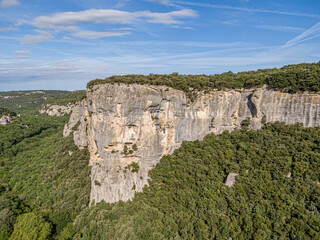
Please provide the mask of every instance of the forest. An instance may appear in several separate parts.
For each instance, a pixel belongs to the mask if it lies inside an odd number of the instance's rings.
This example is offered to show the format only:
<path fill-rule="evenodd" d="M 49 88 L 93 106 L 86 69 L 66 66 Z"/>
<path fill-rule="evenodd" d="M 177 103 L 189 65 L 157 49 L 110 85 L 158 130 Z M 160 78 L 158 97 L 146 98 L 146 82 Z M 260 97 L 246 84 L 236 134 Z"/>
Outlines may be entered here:
<path fill-rule="evenodd" d="M 206 75 L 186 75 L 175 73 L 166 75 L 164 74 L 135 75 L 113 76 L 103 79 L 97 79 L 92 81 L 87 84 L 87 88 L 89 89 L 98 84 L 112 83 L 137 84 L 164 85 L 175 89 L 184 91 L 191 100 L 195 99 L 199 91 L 208 92 L 213 89 L 223 90 L 226 89 L 236 89 L 258 87 L 265 85 L 267 85 L 271 88 L 281 90 L 281 91 L 293 93 L 301 91 L 310 91 L 315 92 L 320 91 L 320 62 L 316 63 L 305 63 L 285 66 L 279 69 L 275 68 L 271 69 L 260 69 L 256 71 L 250 71 L 235 73 L 230 71 L 222 74 Z"/>

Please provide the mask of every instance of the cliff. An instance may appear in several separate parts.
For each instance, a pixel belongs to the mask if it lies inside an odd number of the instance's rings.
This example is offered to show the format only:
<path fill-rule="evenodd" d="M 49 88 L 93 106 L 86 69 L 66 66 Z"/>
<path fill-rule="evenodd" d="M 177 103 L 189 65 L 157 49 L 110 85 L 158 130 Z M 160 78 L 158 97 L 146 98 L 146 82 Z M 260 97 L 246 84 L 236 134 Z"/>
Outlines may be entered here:
<path fill-rule="evenodd" d="M 301 123 L 306 127 L 318 126 L 320 122 L 320 95 L 308 92 L 292 94 L 284 93 L 266 88 L 248 89 L 221 91 L 212 91 L 207 94 L 199 94 L 195 101 L 190 102 L 184 92 L 163 86 L 112 84 L 96 85 L 87 91 L 87 97 L 74 107 L 69 123 L 64 127 L 64 136 L 68 135 L 74 130 L 74 143 L 80 147 L 88 147 L 90 152 L 91 178 L 91 201 L 99 202 L 103 200 L 107 202 L 125 201 L 133 198 L 135 192 L 141 191 L 148 182 L 148 171 L 158 163 L 163 155 L 170 154 L 185 141 L 190 141 L 202 138 L 209 133 L 220 133 L 226 130 L 230 131 L 246 123 L 250 128 L 259 129 L 265 121 L 270 122 L 281 121 L 290 124 Z"/>

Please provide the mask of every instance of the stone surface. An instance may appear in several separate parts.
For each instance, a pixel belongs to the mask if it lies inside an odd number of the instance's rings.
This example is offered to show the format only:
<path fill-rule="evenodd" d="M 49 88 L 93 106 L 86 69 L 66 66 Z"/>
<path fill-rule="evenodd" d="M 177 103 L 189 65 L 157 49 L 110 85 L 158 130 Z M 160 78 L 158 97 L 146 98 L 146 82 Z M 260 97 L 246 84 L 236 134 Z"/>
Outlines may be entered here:
<path fill-rule="evenodd" d="M 113 84 L 97 85 L 87 91 L 87 98 L 74 107 L 69 121 L 64 128 L 64 136 L 68 135 L 74 130 L 74 141 L 80 148 L 88 147 L 90 154 L 90 163 L 92 171 L 91 201 L 99 202 L 103 200 L 107 202 L 125 201 L 133 198 L 135 192 L 140 191 L 147 183 L 149 170 L 155 166 L 163 155 L 170 154 L 184 142 L 200 139 L 212 132 L 217 134 L 227 130 L 231 131 L 241 127 L 241 123 L 251 117 L 250 128 L 260 129 L 264 118 L 268 122 L 282 121 L 288 124 L 302 123 L 306 127 L 318 126 L 320 122 L 320 95 L 311 93 L 291 94 L 274 91 L 266 88 L 219 91 L 213 91 L 208 94 L 201 94 L 193 103 L 189 102 L 184 92 L 163 86 Z"/>
<path fill-rule="evenodd" d="M 239 174 L 233 173 L 229 173 L 226 179 L 225 184 L 226 186 L 231 187 L 236 183 L 236 176 L 240 175 Z"/>
<path fill-rule="evenodd" d="M 45 113 L 49 115 L 50 116 L 62 116 L 66 114 L 70 114 L 72 110 L 75 106 L 75 104 L 72 104 L 70 103 L 65 106 L 63 105 L 52 105 L 48 104 L 42 107 L 39 111 L 39 113 L 43 114 Z"/>

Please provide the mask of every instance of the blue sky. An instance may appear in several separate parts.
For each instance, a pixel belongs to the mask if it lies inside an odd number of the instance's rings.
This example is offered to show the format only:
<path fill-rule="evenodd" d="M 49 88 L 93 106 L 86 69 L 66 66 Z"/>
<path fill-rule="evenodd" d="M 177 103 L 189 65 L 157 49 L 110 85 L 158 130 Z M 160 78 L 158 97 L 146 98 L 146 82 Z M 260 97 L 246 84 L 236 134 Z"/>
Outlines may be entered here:
<path fill-rule="evenodd" d="M 230 70 L 234 72 L 273 67 L 280 67 L 284 65 L 305 62 L 318 62 L 320 58 L 320 0 L 270 0 L 266 1 L 256 0 L 175 0 L 54 0 L 0 0 L 0 91 L 35 89 L 64 89 L 69 90 L 84 89 L 87 82 L 96 78 L 104 78 L 111 75 L 128 74 L 170 73 L 177 72 L 184 74 L 211 74 L 224 72 Z"/>

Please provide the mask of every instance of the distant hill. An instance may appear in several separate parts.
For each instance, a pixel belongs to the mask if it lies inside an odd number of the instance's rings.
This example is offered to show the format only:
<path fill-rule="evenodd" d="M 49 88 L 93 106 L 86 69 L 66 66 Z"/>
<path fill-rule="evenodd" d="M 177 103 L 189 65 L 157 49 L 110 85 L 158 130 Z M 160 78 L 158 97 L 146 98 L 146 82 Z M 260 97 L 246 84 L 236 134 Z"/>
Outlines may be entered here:
<path fill-rule="evenodd" d="M 52 90 L 35 90 L 33 91 L 18 91 L 0 92 L 0 106 L 4 106 L 18 113 L 27 114 L 35 114 L 38 112 L 38 108 L 49 98 L 51 98 L 65 95 L 65 94 L 69 93 L 68 91 Z"/>
<path fill-rule="evenodd" d="M 34 90 L 32 91 L 18 91 L 0 92 L 0 106 L 3 106 L 13 110 L 13 111 L 17 113 L 28 114 L 33 114 L 31 115 L 37 114 L 42 105 L 50 104 L 51 105 L 55 104 L 58 105 L 66 105 L 69 103 L 74 103 L 81 100 L 86 95 L 84 90 L 73 91 L 73 92 L 57 90 Z"/>
<path fill-rule="evenodd" d="M 86 95 L 86 91 L 84 90 L 76 90 L 78 91 L 69 92 L 63 95 L 55 96 L 57 97 L 48 98 L 44 103 L 44 104 L 57 105 L 65 105 L 75 103 L 82 100 Z"/>

